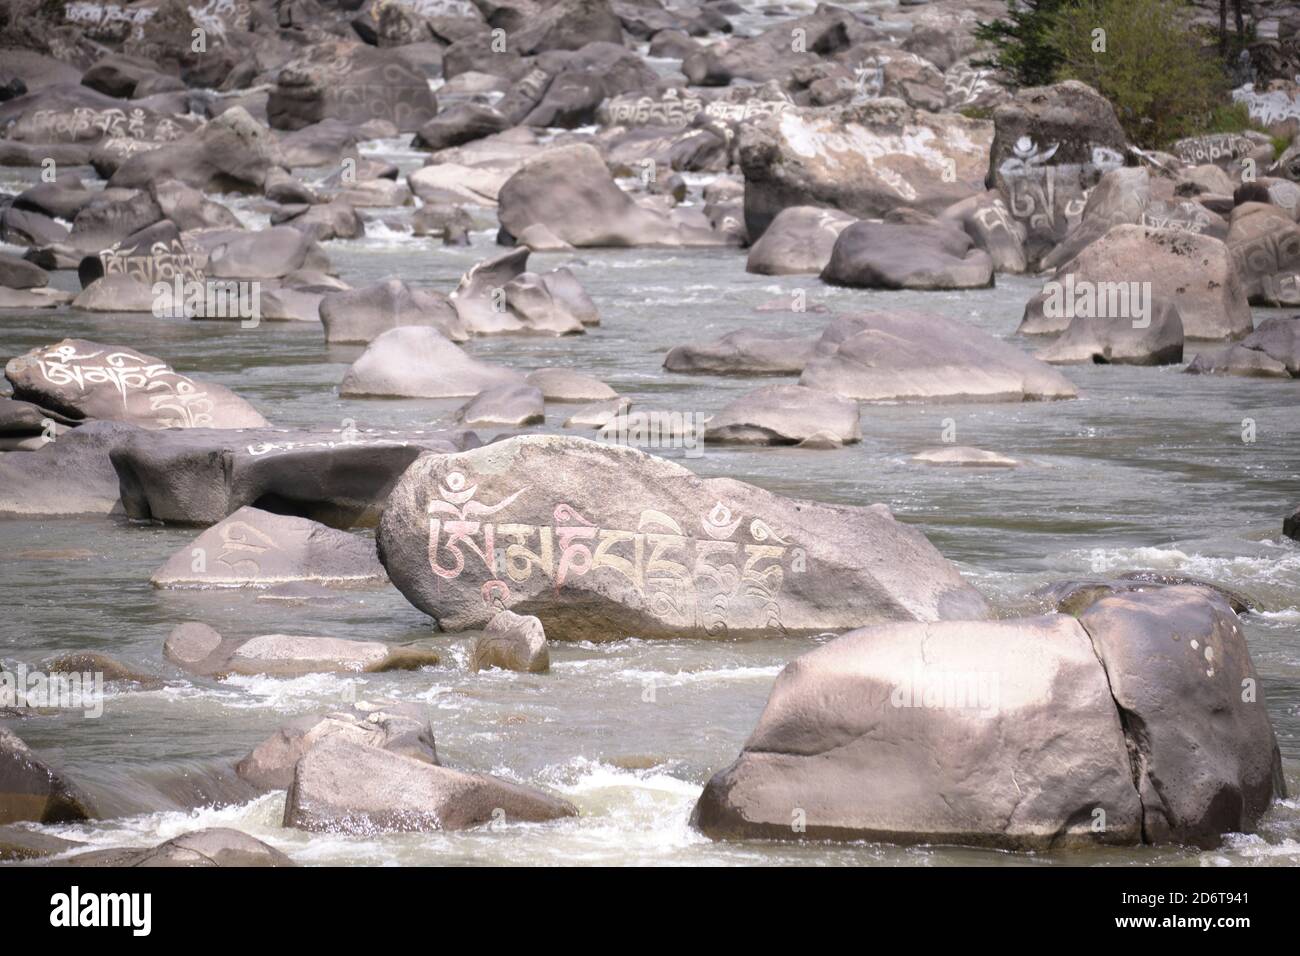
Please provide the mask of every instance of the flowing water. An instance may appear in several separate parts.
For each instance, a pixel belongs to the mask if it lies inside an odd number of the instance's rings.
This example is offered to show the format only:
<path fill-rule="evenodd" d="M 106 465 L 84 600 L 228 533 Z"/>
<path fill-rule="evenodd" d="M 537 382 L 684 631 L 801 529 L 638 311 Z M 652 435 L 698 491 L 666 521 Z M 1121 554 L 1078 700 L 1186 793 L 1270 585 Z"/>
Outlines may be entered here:
<path fill-rule="evenodd" d="M 709 842 L 688 828 L 688 815 L 705 780 L 737 756 L 782 665 L 826 638 L 744 642 L 615 640 L 597 645 L 553 641 L 551 674 L 470 673 L 465 636 L 431 634 L 430 622 L 391 588 L 298 602 L 239 592 L 167 592 L 149 586 L 150 572 L 196 535 L 195 530 L 89 517 L 0 520 L 0 663 L 34 665 L 62 651 L 95 650 L 169 677 L 160 690 L 111 692 L 99 720 L 66 713 L 5 722 L 94 797 L 104 821 L 47 829 L 97 846 L 150 845 L 201 826 L 232 825 L 284 850 L 301 863 L 428 864 L 712 863 L 1106 865 L 1300 863 L 1300 803 L 1294 797 L 1271 809 L 1257 834 L 1231 836 L 1219 850 L 1152 849 L 1029 855 L 937 847 Z M 1281 517 L 1300 501 L 1300 383 L 1188 376 L 1180 368 L 1066 367 L 1081 398 L 1060 403 L 863 405 L 862 444 L 833 452 L 790 449 L 663 451 L 704 476 L 727 475 L 788 495 L 853 504 L 886 503 L 901 520 L 917 525 L 1007 616 L 1025 610 L 1028 592 L 1052 580 L 1145 568 L 1187 572 L 1248 592 L 1264 609 L 1244 622 L 1282 751 L 1290 793 L 1300 793 L 1300 545 L 1281 536 Z M 580 337 L 479 339 L 467 346 L 476 355 L 527 370 L 554 364 L 593 373 L 643 408 L 707 414 L 765 381 L 668 374 L 660 366 L 668 347 L 745 327 L 817 333 L 832 311 L 898 307 L 942 312 L 1012 341 L 1024 303 L 1039 285 L 1028 278 L 999 276 L 997 288 L 971 292 L 890 293 L 829 288 L 813 277 L 775 279 L 747 274 L 739 251 L 588 250 L 533 257 L 536 271 L 569 265 L 598 304 L 603 324 Z M 292 716 L 323 712 L 353 697 L 426 703 L 443 762 L 549 786 L 581 808 L 577 820 L 452 834 L 310 835 L 279 827 L 285 795 L 251 796 L 232 776 L 231 765 Z M 68 336 L 134 346 L 238 391 L 278 426 L 375 427 L 450 425 L 457 402 L 340 400 L 336 387 L 360 347 L 327 347 L 315 324 L 204 322 L 58 311 L 0 316 L 0 355 L 9 357 Z M 211 681 L 181 677 L 160 659 L 167 630 L 183 620 L 202 620 L 231 637 L 282 632 L 398 642 L 431 638 L 444 655 L 441 666 L 416 673 Z M 469 265 L 496 252 L 489 216 L 468 250 L 409 236 L 409 211 L 380 211 L 364 239 L 326 244 L 340 277 L 359 286 L 390 274 L 449 292 Z M 955 440 L 1022 459 L 1015 469 L 936 468 L 908 461 L 955 428 Z M 369 151 L 411 169 L 419 155 L 386 140 Z M 809 311 L 755 311 L 805 289 Z M 551 406 L 545 428 L 556 431 L 573 406 Z M 266 221 L 243 201 L 225 197 L 252 224 Z M 20 188 L 23 172 L 5 171 L 0 186 Z M 73 289 L 76 276 L 60 272 L 55 284 Z"/>

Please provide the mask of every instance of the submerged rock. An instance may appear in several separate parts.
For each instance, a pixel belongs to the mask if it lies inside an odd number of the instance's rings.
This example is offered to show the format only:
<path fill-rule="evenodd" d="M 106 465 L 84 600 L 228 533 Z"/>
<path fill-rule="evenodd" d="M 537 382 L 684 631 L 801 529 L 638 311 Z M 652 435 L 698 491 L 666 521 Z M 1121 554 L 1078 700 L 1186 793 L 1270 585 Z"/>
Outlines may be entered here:
<path fill-rule="evenodd" d="M 174 628 L 164 642 L 163 656 L 173 664 L 196 675 L 221 678 L 230 675 L 291 677 L 319 673 L 368 673 L 415 669 L 438 664 L 439 658 L 434 651 L 412 647 L 393 647 L 377 641 L 358 641 L 329 637 L 268 634 L 246 639 L 225 638 L 208 625 L 187 622 Z"/>
<path fill-rule="evenodd" d="M 1016 459 L 991 451 L 968 446 L 946 446 L 924 450 L 912 456 L 911 461 L 938 466 L 999 467 L 1007 468 L 1020 466 L 1021 462 Z"/>
<path fill-rule="evenodd" d="M 634 634 L 643 637 L 730 637 L 816 633 L 879 620 L 936 620 L 987 615 L 985 601 L 916 530 L 896 522 L 883 505 L 862 508 L 793 501 L 727 478 L 699 479 L 683 467 L 632 449 L 561 436 L 520 436 L 464 454 L 422 458 L 413 464 L 392 494 L 377 537 L 381 560 L 406 598 L 451 632 L 484 627 L 500 607 L 539 617 L 548 635 L 563 640 L 611 640 Z"/>

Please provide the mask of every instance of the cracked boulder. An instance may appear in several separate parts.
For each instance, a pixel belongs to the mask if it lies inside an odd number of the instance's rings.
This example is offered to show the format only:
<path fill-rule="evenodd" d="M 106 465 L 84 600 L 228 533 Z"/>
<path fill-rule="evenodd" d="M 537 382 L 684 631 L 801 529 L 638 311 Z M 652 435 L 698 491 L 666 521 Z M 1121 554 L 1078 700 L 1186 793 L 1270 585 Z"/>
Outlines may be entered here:
<path fill-rule="evenodd" d="M 1275 797 L 1285 796 L 1279 753 L 1240 624 L 1228 603 L 1211 590 L 1181 585 L 1102 598 L 1077 618 L 1059 614 L 993 622 L 892 623 L 852 631 L 793 661 L 780 673 L 758 724 L 735 762 L 709 780 L 693 813 L 692 824 L 714 839 L 743 838 L 873 840 L 905 844 L 946 843 L 1017 850 L 1154 843 L 1215 846 L 1224 833 L 1250 831 Z"/>

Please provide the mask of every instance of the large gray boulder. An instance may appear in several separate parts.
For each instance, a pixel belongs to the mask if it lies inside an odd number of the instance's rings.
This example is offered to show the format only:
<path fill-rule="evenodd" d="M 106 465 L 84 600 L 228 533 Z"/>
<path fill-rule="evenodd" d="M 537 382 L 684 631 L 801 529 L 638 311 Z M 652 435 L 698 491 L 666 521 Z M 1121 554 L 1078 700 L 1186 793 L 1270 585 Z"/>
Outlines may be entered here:
<path fill-rule="evenodd" d="M 411 289 L 402 279 L 390 277 L 372 286 L 330 293 L 322 298 L 318 310 L 328 344 L 369 344 L 386 331 L 400 327 L 430 327 L 452 341 L 464 341 L 469 337 L 464 324 L 447 298 L 438 293 Z"/>
<path fill-rule="evenodd" d="M 0 514 L 54 515 L 107 514 L 121 511 L 119 480 L 110 458 L 110 451 L 141 430 L 136 426 L 120 422 L 96 421 L 83 424 L 32 452 L 0 454 Z"/>
<path fill-rule="evenodd" d="M 1183 843 L 1214 847 L 1225 833 L 1250 831 L 1275 797 L 1285 796 L 1279 753 L 1239 623 L 1228 604 L 1206 588 L 1178 586 L 1102 598 L 1077 619 L 1062 615 L 983 623 L 888 624 L 851 632 L 787 664 L 738 760 L 709 780 L 694 811 L 693 824 L 714 838 L 756 838 L 878 840 L 903 843 L 945 843 L 1037 850 L 1106 844 Z"/>
<path fill-rule="evenodd" d="M 805 367 L 799 383 L 862 401 L 1025 401 L 1075 398 L 1077 390 L 1062 374 L 1041 361 L 961 321 L 941 316 L 898 313 L 872 313 L 837 318 L 825 329 L 814 356 Z"/>
<path fill-rule="evenodd" d="M 348 370 L 340 386 L 340 395 L 346 397 L 399 397 L 442 398 L 471 397 L 486 389 L 504 385 L 523 384 L 523 376 L 513 370 L 473 358 L 434 328 L 421 326 L 407 326 L 392 329 L 376 337 Z"/>
<path fill-rule="evenodd" d="M 1184 341 L 1183 325 L 1177 307 L 1171 300 L 1161 298 L 1147 303 L 1148 311 L 1144 317 L 1087 315 L 1074 317 L 1064 333 L 1051 345 L 1037 353 L 1038 358 L 1051 364 L 1076 364 L 1081 363 L 1143 365 L 1164 365 L 1182 362 Z"/>
<path fill-rule="evenodd" d="M 1042 257 L 1041 268 L 1055 269 L 1068 262 L 1092 242 L 1100 238 L 1114 225 L 1141 223 L 1151 198 L 1149 173 L 1145 167 L 1122 167 L 1106 172 L 1089 194 L 1078 224 L 1061 243 Z"/>
<path fill-rule="evenodd" d="M 215 524 L 246 505 L 307 518 L 338 528 L 375 524 L 395 481 L 416 457 L 426 452 L 444 453 L 480 444 L 473 432 L 408 431 L 374 432 L 346 428 L 342 431 L 231 430 L 137 431 L 115 443 L 108 455 L 117 475 L 123 509 L 131 518 L 199 525 Z"/>
<path fill-rule="evenodd" d="M 837 839 L 919 843 L 951 843 L 1023 850 L 1140 842 L 1142 811 L 1125 746 L 1124 729 L 1088 634 L 1073 617 L 1053 616 L 1012 621 L 885 624 L 853 631 L 789 663 L 777 679 L 768 703 L 736 762 L 710 778 L 693 813 L 693 824 L 713 838 Z"/>
<path fill-rule="evenodd" d="M 1128 144 L 1114 108 L 1106 98 L 1082 82 L 1069 80 L 1049 86 L 1024 88 L 1018 91 L 1013 99 L 995 108 L 993 116 L 995 132 L 988 154 L 987 186 L 995 187 L 1009 160 L 1023 160 L 1026 155 L 1025 139 L 1033 148 L 1035 157 L 1042 157 L 1042 164 L 1065 165 L 1085 165 L 1095 162 L 1100 149 L 1123 157 Z"/>
<path fill-rule="evenodd" d="M 724 245 L 730 242 L 723 235 L 684 223 L 659 210 L 639 205 L 617 185 L 596 148 L 585 143 L 551 149 L 527 161 L 501 188 L 497 197 L 499 222 L 507 234 L 518 238 L 529 226 L 542 225 L 561 240 L 575 247 L 612 247 Z"/>
<path fill-rule="evenodd" d="M 995 135 L 987 157 L 988 172 L 984 184 L 998 190 L 1007 207 L 1024 232 L 1024 249 L 1031 268 L 1037 268 L 1043 259 L 1079 225 L 1088 194 L 1108 171 L 1124 166 L 1128 146 L 1112 105 L 1094 90 L 1074 80 L 1050 86 L 1020 89 L 1012 100 L 997 107 L 994 112 Z"/>
<path fill-rule="evenodd" d="M 403 755 L 341 739 L 329 739 L 313 748 L 297 763 L 285 805 L 284 826 L 310 831 L 368 834 L 397 831 L 412 832 L 465 829 L 486 824 L 536 823 L 578 815 L 573 805 L 547 793 L 493 776 L 437 766 Z"/>
<path fill-rule="evenodd" d="M 392 493 L 377 536 L 380 557 L 396 587 L 449 632 L 482 628 L 500 607 L 538 617 L 552 639 L 604 641 L 624 637 L 732 637 L 814 633 L 877 620 L 935 620 L 986 615 L 985 601 L 916 530 L 896 522 L 884 506 L 846 507 L 791 500 L 727 478 L 701 479 L 679 465 L 634 450 L 565 436 L 520 436 L 464 454 L 426 457 L 415 462 Z"/>
<path fill-rule="evenodd" d="M 158 588 L 271 587 L 292 582 L 310 582 L 323 585 L 349 587 L 382 585 L 388 580 L 369 539 L 302 518 L 275 514 L 252 507 L 243 507 L 208 529 L 169 558 L 149 579 Z"/>
<path fill-rule="evenodd" d="M 23 821 L 52 824 L 84 821 L 94 815 L 88 799 L 75 787 L 33 753 L 18 736 L 6 728 L 0 726 L 0 825 Z"/>
<path fill-rule="evenodd" d="M 1253 324 L 1245 287 L 1227 246 L 1217 239 L 1180 230 L 1151 228 L 1132 224 L 1114 226 L 1057 271 L 1051 282 L 1071 286 L 1078 293 L 1090 291 L 1093 296 L 1111 298 L 1113 290 L 1171 300 L 1178 310 L 1188 339 L 1237 339 L 1252 331 Z M 1030 302 L 1018 331 L 1024 334 L 1043 334 L 1065 330 L 1071 317 L 1051 314 L 1046 290 Z"/>
<path fill-rule="evenodd" d="M 746 272 L 768 275 L 819 274 L 830 260 L 836 240 L 844 229 L 856 221 L 855 217 L 838 211 L 809 206 L 790 206 L 778 213 L 762 236 L 751 247 L 746 265 Z"/>
<path fill-rule="evenodd" d="M 175 371 L 164 360 L 128 348 L 75 339 L 64 339 L 52 345 L 38 348 L 12 359 L 5 365 L 5 375 L 13 387 L 15 398 L 31 401 L 74 418 L 124 421 L 151 429 L 190 428 L 264 428 L 268 423 L 251 405 L 223 386 L 200 381 Z"/>
<path fill-rule="evenodd" d="M 1250 302 L 1257 305 L 1300 305 L 1300 229 L 1292 212 L 1264 202 L 1243 202 L 1232 210 L 1229 229 L 1225 240 Z"/>
<path fill-rule="evenodd" d="M 152 183 L 168 179 L 178 180 L 188 186 L 205 192 L 250 191 L 260 193 L 271 171 L 285 167 L 273 132 L 253 118 L 242 106 L 234 106 L 182 139 L 153 150 L 133 153 L 120 165 L 109 180 L 110 187 L 148 189 Z"/>
<path fill-rule="evenodd" d="M 261 790 L 286 789 L 292 784 L 295 766 L 304 755 L 324 740 L 338 738 L 394 752 L 435 765 L 439 764 L 433 732 L 426 716 L 418 705 L 400 704 L 382 706 L 361 701 L 344 710 L 296 719 L 259 744 L 236 765 L 236 773 L 243 779 Z"/>
<path fill-rule="evenodd" d="M 390 122 L 401 132 L 416 132 L 437 113 L 437 103 L 424 73 L 395 50 L 374 48 L 361 43 L 323 42 L 311 44 L 309 55 L 286 64 L 278 73 L 267 104 L 267 111 L 271 127 L 280 130 L 298 130 L 331 118 L 357 125 L 378 119 Z"/>
<path fill-rule="evenodd" d="M 751 239 L 761 236 L 780 211 L 791 206 L 818 206 L 840 210 L 861 219 L 878 218 L 901 206 L 936 214 L 955 203 L 981 191 L 993 129 L 990 123 L 951 114 L 933 114 L 911 109 L 900 100 L 884 98 L 853 106 L 788 109 L 766 119 L 741 125 L 737 153 L 745 179 L 745 221 Z"/>
<path fill-rule="evenodd" d="M 862 439 L 857 402 L 834 394 L 798 385 L 783 384 L 763 387 L 740 397 L 729 403 L 708 421 L 705 442 L 760 445 L 794 445 L 814 438 L 840 445 L 858 442 Z"/>
<path fill-rule="evenodd" d="M 822 280 L 838 285 L 869 288 L 900 289 L 958 289 L 988 287 L 993 283 L 993 261 L 987 253 L 977 247 L 964 230 L 947 223 L 903 223 L 862 221 L 852 224 L 842 231 L 835 242 L 831 257 L 821 273 Z"/>

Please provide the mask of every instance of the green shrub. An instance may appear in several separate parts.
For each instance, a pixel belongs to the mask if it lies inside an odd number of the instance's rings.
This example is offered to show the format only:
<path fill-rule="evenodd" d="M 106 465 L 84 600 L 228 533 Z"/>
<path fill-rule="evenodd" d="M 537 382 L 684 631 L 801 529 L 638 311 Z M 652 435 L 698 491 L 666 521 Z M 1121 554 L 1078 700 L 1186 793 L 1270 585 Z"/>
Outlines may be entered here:
<path fill-rule="evenodd" d="M 1145 147 L 1162 147 L 1174 140 L 1203 131 L 1208 120 L 1228 102 L 1228 77 L 1214 50 L 1205 47 L 1190 25 L 1190 9 L 1180 0 L 1078 0 L 1055 11 L 1046 40 L 1060 55 L 1056 79 L 1079 79 L 1101 92 L 1113 105 L 1130 141 Z"/>
<path fill-rule="evenodd" d="M 975 37 L 994 48 L 993 56 L 974 61 L 977 66 L 991 67 L 1000 71 L 1007 82 L 1014 86 L 1042 86 L 1054 81 L 1060 56 L 1050 37 L 1055 14 L 1068 0 L 1008 0 L 1008 18 L 977 23 Z"/>

